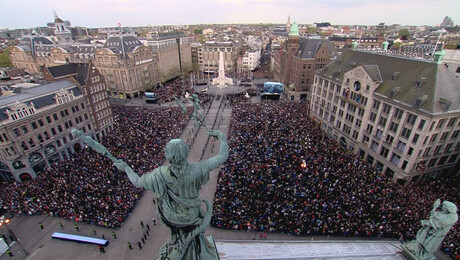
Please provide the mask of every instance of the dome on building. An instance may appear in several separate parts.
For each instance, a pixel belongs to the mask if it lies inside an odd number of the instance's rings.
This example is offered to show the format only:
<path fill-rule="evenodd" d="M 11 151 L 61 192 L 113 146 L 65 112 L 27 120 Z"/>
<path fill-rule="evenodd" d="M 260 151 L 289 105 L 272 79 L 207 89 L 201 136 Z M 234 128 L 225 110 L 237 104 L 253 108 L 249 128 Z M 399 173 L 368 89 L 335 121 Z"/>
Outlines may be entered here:
<path fill-rule="evenodd" d="M 291 25 L 290 29 L 289 34 L 289 36 L 300 36 L 299 33 L 299 28 L 297 22 L 295 22 Z"/>

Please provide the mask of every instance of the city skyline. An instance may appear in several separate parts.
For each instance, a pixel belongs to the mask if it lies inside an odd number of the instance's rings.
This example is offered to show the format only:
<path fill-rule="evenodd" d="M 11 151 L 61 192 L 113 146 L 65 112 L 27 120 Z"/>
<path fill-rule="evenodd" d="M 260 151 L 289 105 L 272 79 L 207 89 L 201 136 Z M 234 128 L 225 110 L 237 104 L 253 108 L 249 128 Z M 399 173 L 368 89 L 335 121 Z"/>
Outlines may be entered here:
<path fill-rule="evenodd" d="M 294 0 L 289 1 L 271 0 L 177 0 L 153 2 L 146 0 L 104 0 L 88 1 L 48 0 L 39 2 L 28 0 L 22 1 L 4 1 L 2 5 L 4 12 L 0 21 L 0 28 L 17 29 L 44 26 L 54 20 L 53 14 L 54 10 L 61 19 L 70 21 L 74 25 L 91 28 L 96 27 L 116 27 L 119 22 L 123 26 L 209 24 L 268 23 L 286 23 L 289 15 L 292 22 L 296 21 L 300 24 L 311 24 L 315 22 L 329 22 L 334 25 L 344 24 L 349 25 L 359 24 L 364 25 L 376 25 L 382 22 L 386 24 L 417 25 L 439 25 L 446 16 L 450 16 L 457 25 L 460 20 L 460 13 L 454 11 L 460 9 L 460 2 L 455 0 L 422 0 L 418 1 L 408 0 L 375 0 L 371 1 L 359 0 L 314 0 L 310 1 Z"/>

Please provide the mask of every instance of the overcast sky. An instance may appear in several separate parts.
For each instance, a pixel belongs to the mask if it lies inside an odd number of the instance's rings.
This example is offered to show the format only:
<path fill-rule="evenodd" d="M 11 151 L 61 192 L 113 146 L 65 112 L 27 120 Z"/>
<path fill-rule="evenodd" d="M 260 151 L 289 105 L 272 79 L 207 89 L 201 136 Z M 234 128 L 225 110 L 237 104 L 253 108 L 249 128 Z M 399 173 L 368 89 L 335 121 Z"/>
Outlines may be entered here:
<path fill-rule="evenodd" d="M 119 21 L 124 26 L 160 25 L 181 24 L 220 23 L 286 23 L 288 16 L 291 15 L 291 22 L 296 21 L 300 24 L 327 21 L 333 24 L 346 24 L 351 25 L 358 24 L 375 25 L 381 22 L 388 24 L 417 25 L 436 25 L 441 23 L 445 16 L 451 16 L 456 24 L 460 24 L 460 0 L 309 0 L 0 0 L 1 8 L 0 27 L 12 29 L 45 26 L 47 22 L 54 21 L 53 11 L 56 11 L 59 17 L 64 20 L 68 20 L 74 25 L 89 27 L 101 27 L 116 26 Z"/>

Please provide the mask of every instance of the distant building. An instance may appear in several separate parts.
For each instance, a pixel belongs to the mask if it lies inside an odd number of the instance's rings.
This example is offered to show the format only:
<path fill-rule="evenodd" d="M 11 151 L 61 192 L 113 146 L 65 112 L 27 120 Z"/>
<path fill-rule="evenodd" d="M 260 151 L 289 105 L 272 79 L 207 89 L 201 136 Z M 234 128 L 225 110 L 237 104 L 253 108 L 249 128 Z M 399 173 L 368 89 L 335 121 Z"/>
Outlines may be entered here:
<path fill-rule="evenodd" d="M 288 38 L 281 50 L 274 50 L 275 56 L 273 61 L 274 63 L 273 67 L 275 79 L 281 82 L 285 85 L 285 95 L 291 100 L 309 100 L 308 94 L 314 78 L 315 71 L 322 68 L 336 58 L 337 54 L 335 48 L 329 40 L 325 39 L 319 39 L 301 38 L 299 34 L 297 22 L 293 22 Z"/>
<path fill-rule="evenodd" d="M 53 163 L 70 156 L 75 150 L 81 148 L 79 142 L 70 134 L 71 128 L 76 128 L 94 137 L 94 129 L 85 100 L 84 96 L 78 85 L 73 80 L 60 80 L 45 85 L 28 88 L 16 88 L 13 95 L 0 97 L 0 178 L 6 181 L 19 181 L 34 178 Z"/>
<path fill-rule="evenodd" d="M 38 57 L 43 56 L 48 56 L 52 48 L 56 47 L 56 45 L 48 39 L 42 36 L 37 36 L 31 35 L 23 37 L 20 41 L 19 44 L 11 49 L 10 57 L 14 67 L 23 69 L 30 73 L 36 73 L 40 72 L 40 64 L 38 61 Z"/>
<path fill-rule="evenodd" d="M 454 72 L 442 63 L 443 51 L 436 53 L 433 61 L 359 51 L 350 50 L 333 62 L 316 73 L 312 90 L 311 109 L 311 116 L 319 121 L 323 130 L 344 147 L 353 151 L 377 169 L 398 180 L 402 184 L 410 182 L 437 178 L 441 176 L 458 175 L 458 172 L 451 172 L 460 157 L 460 84 Z"/>
<path fill-rule="evenodd" d="M 98 139 L 107 135 L 113 130 L 114 118 L 107 93 L 108 91 L 104 78 L 93 64 L 90 62 L 88 63 L 71 63 L 63 65 L 51 67 L 44 67 L 43 70 L 44 79 L 50 82 L 63 79 L 70 79 L 79 85 L 85 97 L 85 103 L 89 113 L 90 117 L 93 121 L 94 131 Z"/>
<path fill-rule="evenodd" d="M 261 52 L 260 49 L 258 50 L 247 50 L 243 56 L 242 59 L 242 65 L 241 70 L 244 71 L 252 71 L 256 69 L 259 65 L 261 56 Z"/>
<path fill-rule="evenodd" d="M 108 89 L 113 97 L 120 98 L 135 98 L 139 97 L 141 92 L 152 87 L 160 82 L 158 56 L 149 48 L 143 45 L 135 36 L 126 34 L 117 34 L 109 37 L 102 48 L 97 51 L 92 62 L 105 78 Z"/>
<path fill-rule="evenodd" d="M 454 22 L 451 17 L 447 16 L 443 19 L 443 21 L 440 25 L 440 27 L 452 27 L 454 26 Z"/>
<path fill-rule="evenodd" d="M 151 35 L 147 39 L 147 45 L 158 55 L 160 81 L 165 81 L 178 76 L 182 73 L 186 73 L 192 71 L 191 37 L 186 37 L 184 34 L 172 33 L 160 34 Z"/>
<path fill-rule="evenodd" d="M 236 64 L 240 47 L 238 44 L 231 42 L 207 42 L 198 48 L 198 64 L 200 72 L 215 72 L 217 73 L 219 65 L 219 52 L 224 52 L 224 61 L 226 72 L 236 72 Z"/>

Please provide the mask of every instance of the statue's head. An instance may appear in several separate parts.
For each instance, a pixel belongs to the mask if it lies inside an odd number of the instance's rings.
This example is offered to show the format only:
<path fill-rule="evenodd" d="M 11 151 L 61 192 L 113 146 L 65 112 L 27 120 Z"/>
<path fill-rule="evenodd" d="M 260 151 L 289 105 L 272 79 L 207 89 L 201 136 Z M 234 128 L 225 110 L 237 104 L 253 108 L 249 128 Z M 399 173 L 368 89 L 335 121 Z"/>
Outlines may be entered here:
<path fill-rule="evenodd" d="M 184 163 L 187 159 L 189 150 L 188 146 L 183 140 L 179 139 L 173 139 L 166 145 L 165 152 L 165 156 L 168 161 L 172 164 L 179 165 Z"/>
<path fill-rule="evenodd" d="M 442 208 L 446 211 L 451 212 L 449 213 L 453 213 L 457 212 L 457 207 L 454 203 L 447 201 L 443 201 L 442 206 Z"/>

